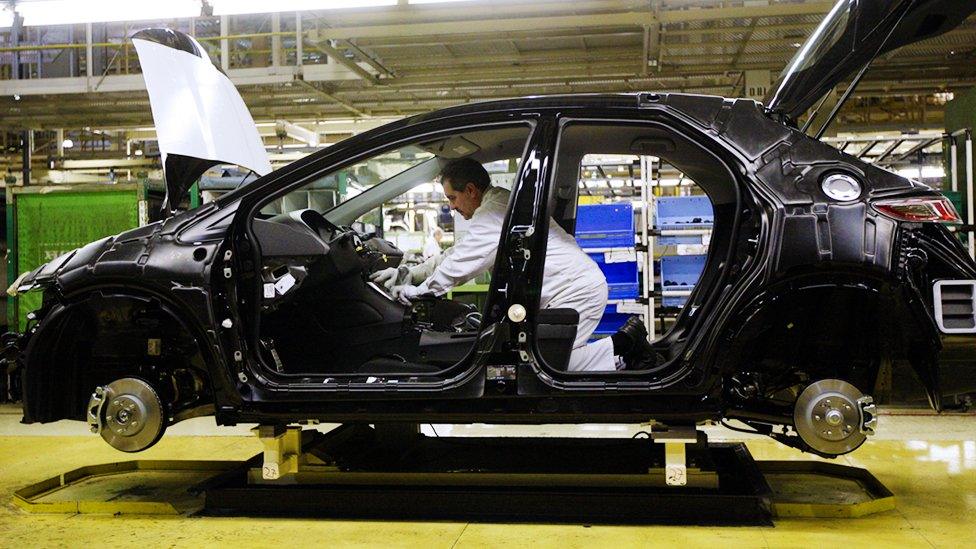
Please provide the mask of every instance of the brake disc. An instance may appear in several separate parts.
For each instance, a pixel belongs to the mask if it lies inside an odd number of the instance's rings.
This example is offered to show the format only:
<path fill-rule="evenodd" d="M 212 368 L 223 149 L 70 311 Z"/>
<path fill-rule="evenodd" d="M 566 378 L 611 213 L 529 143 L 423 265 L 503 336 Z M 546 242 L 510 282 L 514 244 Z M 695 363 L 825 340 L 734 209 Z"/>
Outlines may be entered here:
<path fill-rule="evenodd" d="M 834 456 L 851 452 L 865 442 L 867 435 L 872 434 L 875 420 L 873 412 L 874 408 L 871 397 L 863 395 L 854 385 L 840 379 L 825 379 L 813 383 L 805 388 L 796 401 L 794 411 L 794 424 L 797 433 L 806 444 L 819 453 Z"/>
<path fill-rule="evenodd" d="M 149 448 L 159 440 L 165 431 L 166 425 L 163 403 L 155 389 L 148 382 L 135 378 L 121 378 L 96 391 L 89 406 L 90 420 L 94 419 L 99 433 L 106 442 L 118 450 L 126 452 L 138 452 Z"/>

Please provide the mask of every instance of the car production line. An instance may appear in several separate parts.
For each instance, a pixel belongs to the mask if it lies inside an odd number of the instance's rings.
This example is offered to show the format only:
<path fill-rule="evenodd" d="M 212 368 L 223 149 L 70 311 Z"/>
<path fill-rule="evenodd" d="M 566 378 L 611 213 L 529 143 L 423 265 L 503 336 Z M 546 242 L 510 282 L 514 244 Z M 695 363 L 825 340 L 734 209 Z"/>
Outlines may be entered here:
<path fill-rule="evenodd" d="M 24 428 L 17 410 L 4 408 L 0 423 L 0 468 L 6 472 L 0 486 L 13 496 L 0 515 L 7 541 L 26 541 L 39 524 L 71 541 L 85 528 L 104 529 L 106 517 L 123 516 L 133 542 L 238 543 L 294 537 L 297 523 L 315 540 L 421 544 L 531 542 L 574 545 L 598 531 L 626 542 L 693 542 L 702 530 L 580 529 L 582 525 L 670 523 L 747 526 L 722 533 L 729 543 L 768 546 L 823 543 L 949 545 L 971 536 L 976 445 L 972 417 L 943 406 L 938 359 L 940 333 L 976 334 L 976 264 L 944 224 L 963 225 L 947 196 L 839 153 L 795 127 L 800 115 L 843 77 L 825 57 L 813 73 L 801 68 L 805 46 L 764 109 L 757 102 L 663 93 L 521 100 L 447 109 L 389 125 L 274 173 L 210 205 L 70 251 L 18 279 L 16 291 L 42 290 L 46 296 L 24 333 L 6 346 L 24 366 Z M 604 376 L 572 373 L 566 367 L 579 316 L 538 306 L 550 218 L 572 234 L 582 157 L 592 152 L 655 154 L 700 180 L 717 213 L 706 274 L 675 328 L 653 344 L 660 359 Z M 486 163 L 515 160 L 514 187 L 484 316 L 469 324 L 470 307 L 437 299 L 404 307 L 366 279 L 375 269 L 397 265 L 404 253 L 354 222 L 395 194 L 429 179 L 456 156 Z M 270 202 L 286 191 L 311 189 L 369 152 L 405 142 L 431 157 L 330 210 L 276 211 Z M 208 136 L 184 150 L 165 142 L 165 97 L 143 63 L 167 174 L 166 215 L 206 166 L 229 161 L 264 176 L 271 170 L 256 132 L 249 143 L 214 142 L 249 155 L 195 156 Z M 820 29 L 836 26 L 860 44 L 844 61 L 854 67 L 892 47 L 943 32 L 960 21 L 925 17 L 924 8 L 954 2 L 906 3 L 867 39 L 835 8 Z M 177 31 L 158 29 L 135 34 L 139 53 L 187 64 L 190 83 L 221 79 L 199 42 Z M 901 350 L 940 418 L 893 409 L 879 414 L 872 396 Z M 56 419 L 82 419 L 118 451 L 145 452 L 126 461 L 70 427 Z M 652 253 L 646 204 L 639 250 Z M 851 8 L 862 23 L 873 20 L 866 1 Z M 246 123 L 255 125 L 243 104 L 230 103 Z M 327 341 L 328 360 L 308 341 Z M 389 524 L 376 519 L 450 521 Z M 499 527 L 491 522 L 537 523 Z"/>
<path fill-rule="evenodd" d="M 892 409 L 880 414 L 884 430 L 856 453 L 838 458 L 835 462 L 868 469 L 897 495 L 897 509 L 858 518 L 776 518 L 775 527 L 757 526 L 722 528 L 688 526 L 659 526 L 652 529 L 624 525 L 574 524 L 500 524 L 460 521 L 393 522 L 377 520 L 343 520 L 209 516 L 187 513 L 175 516 L 90 514 L 27 514 L 7 500 L 0 509 L 0 524 L 4 546 L 17 546 L 34 539 L 38 528 L 44 527 L 49 542 L 55 544 L 112 532 L 111 538 L 127 544 L 148 543 L 180 546 L 203 543 L 221 545 L 273 545 L 300 534 L 307 543 L 454 546 L 513 543 L 552 546 L 581 546 L 590 543 L 701 544 L 709 540 L 732 546 L 772 547 L 840 544 L 851 547 L 889 545 L 904 547 L 956 546 L 976 528 L 971 494 L 976 490 L 976 433 L 972 415 L 944 415 L 937 417 Z M 28 484 L 88 464 L 118 462 L 120 455 L 73 422 L 59 422 L 37 429 L 20 425 L 16 409 L 7 405 L 0 412 L 0 488 L 6 495 Z M 246 426 L 216 430 L 208 418 L 197 418 L 175 428 L 165 440 L 138 457 L 153 460 L 241 460 L 261 451 L 261 446 Z M 424 434 L 446 436 L 584 436 L 594 438 L 630 437 L 642 427 L 625 425 L 539 426 L 436 425 L 423 427 Z M 716 426 L 704 428 L 714 441 L 745 439 L 751 453 L 759 460 L 821 460 L 784 447 L 762 437 L 735 434 Z M 138 489 L 117 496 L 117 499 L 138 500 Z"/>

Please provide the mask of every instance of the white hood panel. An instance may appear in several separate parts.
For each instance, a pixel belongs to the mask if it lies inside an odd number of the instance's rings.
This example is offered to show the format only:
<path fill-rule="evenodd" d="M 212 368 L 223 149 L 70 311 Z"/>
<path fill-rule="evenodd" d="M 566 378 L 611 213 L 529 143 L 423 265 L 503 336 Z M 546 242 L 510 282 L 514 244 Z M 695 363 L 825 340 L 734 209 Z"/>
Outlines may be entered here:
<path fill-rule="evenodd" d="M 268 174 L 272 168 L 252 117 L 238 92 L 227 76 L 218 70 L 204 53 L 203 57 L 149 40 L 134 38 L 133 42 L 138 54 L 150 100 L 152 113 L 164 166 L 166 157 L 173 154 L 221 163 L 235 164 L 251 170 L 260 175 Z M 202 53 L 206 51 L 194 40 L 188 37 Z"/>

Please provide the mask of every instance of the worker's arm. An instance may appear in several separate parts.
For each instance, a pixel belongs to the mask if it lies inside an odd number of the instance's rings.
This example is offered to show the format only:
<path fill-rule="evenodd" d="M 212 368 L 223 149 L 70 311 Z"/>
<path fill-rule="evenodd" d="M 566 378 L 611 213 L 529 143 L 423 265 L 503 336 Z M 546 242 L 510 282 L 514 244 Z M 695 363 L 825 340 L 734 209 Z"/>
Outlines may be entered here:
<path fill-rule="evenodd" d="M 485 215 L 474 217 L 466 235 L 460 242 L 443 254 L 440 262 L 426 280 L 418 285 L 419 294 L 430 293 L 439 296 L 489 270 L 493 266 L 500 236 L 503 216 Z"/>
<path fill-rule="evenodd" d="M 408 283 L 414 285 L 418 285 L 423 282 L 432 275 L 437 268 L 444 260 L 448 256 L 453 253 L 453 246 L 439 254 L 433 255 L 421 263 L 408 268 L 409 278 L 404 281 L 398 281 L 398 284 Z"/>

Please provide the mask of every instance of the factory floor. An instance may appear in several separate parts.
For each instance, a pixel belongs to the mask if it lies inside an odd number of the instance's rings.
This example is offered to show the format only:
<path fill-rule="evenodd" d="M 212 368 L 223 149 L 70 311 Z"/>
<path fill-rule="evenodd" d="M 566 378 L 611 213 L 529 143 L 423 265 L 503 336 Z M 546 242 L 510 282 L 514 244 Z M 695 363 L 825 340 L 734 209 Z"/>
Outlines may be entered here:
<path fill-rule="evenodd" d="M 216 428 L 211 418 L 197 418 L 176 426 L 153 448 L 136 456 L 120 454 L 73 421 L 41 426 L 20 425 L 18 408 L 0 405 L 0 547 L 98 545 L 164 547 L 226 546 L 231 547 L 331 546 L 436 547 L 525 546 L 560 547 L 604 546 L 609 547 L 641 546 L 800 547 L 954 547 L 971 545 L 976 527 L 976 415 L 933 416 L 889 409 L 881 416 L 879 434 L 854 453 L 836 461 L 868 469 L 897 496 L 897 510 L 855 519 L 778 519 L 772 527 L 617 526 L 576 524 L 514 524 L 265 518 L 66 515 L 27 514 L 11 503 L 12 491 L 79 466 L 132 459 L 170 459 L 245 460 L 262 450 L 246 426 Z M 599 425 L 518 427 L 425 425 L 424 432 L 441 436 L 554 436 L 625 437 L 639 431 L 639 426 Z M 708 427 L 710 440 L 745 440 L 755 459 L 817 459 L 762 438 L 742 435 L 717 427 Z"/>

